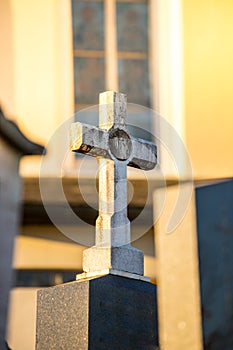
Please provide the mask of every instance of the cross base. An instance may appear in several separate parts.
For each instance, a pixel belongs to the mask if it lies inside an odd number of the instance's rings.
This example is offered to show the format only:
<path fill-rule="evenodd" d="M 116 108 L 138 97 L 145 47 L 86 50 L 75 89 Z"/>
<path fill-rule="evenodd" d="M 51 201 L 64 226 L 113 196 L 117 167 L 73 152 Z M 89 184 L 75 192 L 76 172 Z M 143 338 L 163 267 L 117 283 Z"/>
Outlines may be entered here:
<path fill-rule="evenodd" d="M 129 245 L 117 247 L 103 247 L 95 246 L 85 250 L 83 253 L 83 267 L 84 273 L 97 273 L 104 270 L 115 270 L 120 272 L 124 272 L 141 276 L 143 276 L 144 272 L 144 255 L 142 251 L 135 248 Z"/>

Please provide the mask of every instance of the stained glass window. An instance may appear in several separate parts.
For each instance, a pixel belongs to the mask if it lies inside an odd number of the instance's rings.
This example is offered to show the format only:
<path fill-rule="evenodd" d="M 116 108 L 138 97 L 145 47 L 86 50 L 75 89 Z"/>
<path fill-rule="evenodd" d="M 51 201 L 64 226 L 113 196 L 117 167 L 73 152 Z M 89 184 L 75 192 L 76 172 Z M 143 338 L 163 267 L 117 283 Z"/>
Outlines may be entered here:
<path fill-rule="evenodd" d="M 97 104 L 99 92 L 105 90 L 105 70 L 104 47 L 104 1 L 86 1 L 72 0 L 73 22 L 73 39 L 74 61 L 74 77 L 75 103 L 76 107 L 86 105 Z"/>
<path fill-rule="evenodd" d="M 127 94 L 128 100 L 130 102 L 143 105 L 148 107 L 150 103 L 149 94 L 148 67 L 148 60 L 120 59 L 118 61 L 119 86 L 120 91 Z"/>
<path fill-rule="evenodd" d="M 100 58 L 75 57 L 74 62 L 75 97 L 75 101 L 76 105 L 81 104 L 94 104 L 98 103 L 98 95 L 100 91 L 104 91 L 105 87 L 105 74 L 104 59 Z"/>
<path fill-rule="evenodd" d="M 104 50 L 104 23 L 103 2 L 94 2 L 79 1 L 75 0 L 77 1 L 73 1 L 73 38 L 74 50 Z"/>
<path fill-rule="evenodd" d="M 107 79 L 114 74 L 106 74 L 110 67 L 116 67 L 115 77 L 118 82 L 118 90 L 127 94 L 129 103 L 130 102 L 150 107 L 150 93 L 148 55 L 148 1 L 144 0 L 113 0 L 110 2 L 103 0 L 94 1 L 90 0 L 72 0 L 73 20 L 73 37 L 74 59 L 75 81 L 75 98 L 76 110 L 79 106 L 97 104 L 98 102 L 98 95 L 108 87 L 112 85 L 117 86 Z M 110 55 L 105 46 L 106 37 L 108 44 L 112 39 L 114 42 L 111 49 L 114 51 L 114 55 Z M 116 26 L 116 37 L 109 37 L 114 31 L 109 30 L 109 26 Z M 109 57 L 114 60 L 117 64 L 109 65 Z M 106 19 L 105 16 L 112 17 Z M 111 11 L 108 10 L 110 5 Z"/>
<path fill-rule="evenodd" d="M 118 72 L 119 90 L 127 94 L 129 102 L 150 106 L 149 70 L 148 67 L 148 3 L 144 1 L 140 2 L 127 2 L 117 1 L 117 35 L 118 57 Z"/>
<path fill-rule="evenodd" d="M 118 47 L 118 51 L 133 52 L 143 52 L 147 53 L 148 49 L 148 18 L 147 7 L 148 7 L 146 3 L 117 3 L 117 31 Z"/>

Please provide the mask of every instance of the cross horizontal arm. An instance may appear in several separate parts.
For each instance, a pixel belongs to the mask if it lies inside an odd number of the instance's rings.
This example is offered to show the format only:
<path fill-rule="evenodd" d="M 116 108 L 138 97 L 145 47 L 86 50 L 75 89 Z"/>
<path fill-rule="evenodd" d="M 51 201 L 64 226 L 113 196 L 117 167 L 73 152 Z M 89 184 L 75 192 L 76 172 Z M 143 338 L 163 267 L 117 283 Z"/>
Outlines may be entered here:
<path fill-rule="evenodd" d="M 151 170 L 156 166 L 157 162 L 157 149 L 156 145 L 152 142 L 137 138 L 135 138 L 131 137 L 132 145 L 132 158 L 129 163 L 128 165 L 134 167 L 139 168 L 143 170 Z"/>
<path fill-rule="evenodd" d="M 109 159 L 108 148 L 108 132 L 104 130 L 90 125 L 77 122 L 72 124 L 70 130 L 70 149 L 75 152 L 86 154 L 95 157 L 102 156 Z"/>

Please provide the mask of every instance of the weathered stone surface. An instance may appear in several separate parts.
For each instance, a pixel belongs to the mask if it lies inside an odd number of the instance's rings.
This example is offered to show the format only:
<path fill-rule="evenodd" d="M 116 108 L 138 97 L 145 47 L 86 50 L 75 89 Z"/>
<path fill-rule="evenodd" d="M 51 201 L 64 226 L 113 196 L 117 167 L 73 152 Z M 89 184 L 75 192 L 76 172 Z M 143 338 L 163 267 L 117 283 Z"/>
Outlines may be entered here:
<path fill-rule="evenodd" d="M 139 281 L 117 276 L 108 275 L 103 277 L 74 282 L 38 291 L 37 334 L 36 349 L 39 350 L 69 350 L 73 349 L 82 350 L 120 350 L 156 350 L 158 345 L 157 328 L 156 293 L 156 287 L 148 282 Z"/>
<path fill-rule="evenodd" d="M 84 273 L 79 275 L 76 282 L 43 290 L 38 293 L 37 335 L 36 350 L 59 349 L 77 349 L 81 350 L 90 349 L 104 350 L 145 349 L 157 349 L 157 324 L 156 293 L 155 286 L 143 280 L 144 265 L 143 252 L 130 246 L 130 223 L 127 217 L 127 164 L 148 170 L 156 165 L 156 146 L 146 141 L 134 139 L 127 133 L 126 122 L 126 95 L 108 92 L 100 95 L 100 128 L 92 127 L 86 124 L 76 123 L 71 128 L 71 150 L 97 157 L 99 165 L 99 214 L 96 224 L 96 245 L 84 251 L 83 262 Z M 98 274 L 103 277 L 91 277 Z M 123 277 L 122 273 L 128 276 Z"/>
<path fill-rule="evenodd" d="M 127 105 L 126 95 L 110 91 L 100 94 L 99 123 L 99 128 L 79 123 L 75 123 L 71 126 L 70 135 L 70 147 L 72 151 L 83 153 L 92 156 L 97 157 L 99 165 L 99 215 L 96 221 L 96 247 L 107 247 L 103 252 L 101 262 L 101 251 L 97 249 L 91 250 L 93 254 L 93 259 L 89 253 L 84 253 L 84 271 L 95 271 L 112 268 L 116 270 L 120 270 L 139 274 L 143 273 L 143 259 L 141 259 L 142 254 L 136 250 L 132 249 L 125 254 L 125 248 L 120 247 L 130 245 L 131 238 L 130 231 L 130 223 L 127 217 L 127 166 L 136 167 L 145 170 L 150 170 L 154 168 L 157 162 L 157 149 L 154 143 L 130 136 L 127 131 L 126 118 L 127 113 L 126 109 Z M 98 261 L 97 265 L 94 261 Z"/>
<path fill-rule="evenodd" d="M 104 269 L 112 269 L 136 274 L 143 275 L 144 271 L 144 259 L 143 252 L 137 249 L 130 246 L 123 246 L 119 247 L 94 247 L 87 249 L 83 252 L 83 268 L 84 272 L 100 271 Z"/>
<path fill-rule="evenodd" d="M 70 149 L 75 152 L 86 154 L 90 156 L 96 157 L 100 156 L 108 159 L 125 161 L 125 167 L 127 165 L 145 170 L 151 170 L 157 165 L 157 146 L 152 142 L 130 136 L 127 131 L 126 120 L 126 110 L 124 110 L 124 114 L 121 114 L 121 123 L 117 122 L 119 117 L 114 113 L 116 108 L 120 108 L 120 104 L 126 104 L 126 96 L 123 94 L 117 94 L 113 92 L 102 93 L 105 94 L 109 94 L 112 98 L 110 105 L 100 105 L 100 121 L 101 119 L 101 113 L 104 114 L 107 121 L 100 123 L 100 128 L 93 126 L 77 122 L 72 124 L 70 130 Z M 116 101 L 116 96 L 118 97 L 117 102 Z M 110 126 L 108 123 L 111 121 Z M 113 106 L 112 109 L 109 107 Z"/>

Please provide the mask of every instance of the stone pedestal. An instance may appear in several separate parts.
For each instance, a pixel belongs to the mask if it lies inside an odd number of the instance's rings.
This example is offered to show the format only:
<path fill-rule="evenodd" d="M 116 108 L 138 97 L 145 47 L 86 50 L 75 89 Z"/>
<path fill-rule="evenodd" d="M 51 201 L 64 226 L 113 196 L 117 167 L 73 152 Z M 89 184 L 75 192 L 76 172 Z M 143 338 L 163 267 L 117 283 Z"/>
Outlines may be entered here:
<path fill-rule="evenodd" d="M 72 282 L 38 291 L 37 320 L 37 331 L 36 350 L 60 349 L 69 350 L 74 349 L 81 350 L 92 349 L 103 350 L 130 350 L 148 350 L 157 349 L 158 340 L 157 329 L 156 287 L 151 283 L 113 275 L 108 275 L 100 277 Z"/>

